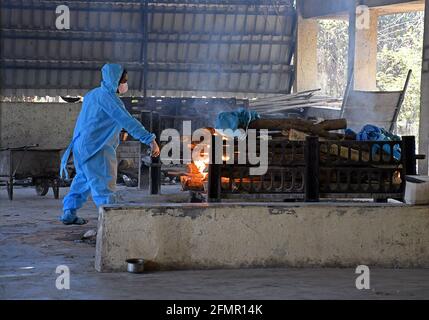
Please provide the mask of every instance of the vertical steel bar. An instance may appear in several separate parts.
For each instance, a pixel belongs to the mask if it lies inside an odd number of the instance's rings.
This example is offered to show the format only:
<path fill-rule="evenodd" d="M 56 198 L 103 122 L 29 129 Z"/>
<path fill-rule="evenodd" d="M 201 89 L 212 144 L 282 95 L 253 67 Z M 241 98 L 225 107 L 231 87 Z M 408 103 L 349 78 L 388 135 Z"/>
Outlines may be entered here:
<path fill-rule="evenodd" d="M 149 31 L 148 29 L 149 25 L 148 16 L 148 0 L 145 0 L 144 7 L 144 37 L 143 41 L 144 47 L 144 58 L 143 56 L 144 61 L 143 80 L 143 95 L 146 100 L 147 97 L 148 74 L 149 71 L 148 68 L 149 67 L 148 58 L 148 35 Z"/>
<path fill-rule="evenodd" d="M 161 11 L 160 31 L 156 30 L 154 42 L 154 59 L 156 59 L 156 61 L 162 60 L 162 62 L 166 62 L 166 60 L 167 59 L 163 60 L 159 57 L 158 50 L 159 45 L 160 41 L 158 41 L 159 35 L 163 33 L 164 19 L 165 13 Z M 158 72 L 155 72 L 155 77 L 153 85 L 155 86 L 155 90 L 159 89 L 158 85 L 159 75 L 160 72 L 156 71 Z M 154 21 L 156 16 L 157 12 L 153 11 L 152 13 L 152 17 L 151 24 Z M 161 7 L 164 8 L 164 7 L 165 6 Z"/>
<path fill-rule="evenodd" d="M 208 179 L 208 202 L 221 202 L 221 165 L 216 163 L 216 136 L 212 134 L 210 153 L 211 151 L 211 159 L 208 170 L 209 170 Z"/>
<path fill-rule="evenodd" d="M 140 80 L 139 91 L 143 91 L 143 97 L 147 99 L 147 86 L 148 64 L 148 25 L 149 27 L 148 20 L 148 6 L 149 0 L 141 0 L 141 6 L 140 10 L 141 14 L 141 24 L 142 40 L 140 56 L 140 62 L 143 63 L 143 69 L 140 74 Z"/>
<path fill-rule="evenodd" d="M 305 150 L 305 202 L 319 202 L 319 171 L 320 153 L 320 149 L 318 137 L 312 136 L 306 137 Z"/>
<path fill-rule="evenodd" d="M 275 21 L 272 34 L 270 35 L 271 43 L 268 50 L 267 55 L 268 58 L 266 62 L 269 63 L 271 56 L 273 47 L 274 35 L 276 34 L 277 26 L 278 23 L 280 18 L 280 15 L 279 15 L 274 19 Z M 267 87 L 269 89 L 271 85 L 272 75 L 273 74 L 269 74 L 269 75 L 266 88 Z M 267 32 L 266 27 L 263 32 L 262 38 L 266 33 Z M 281 51 L 281 46 L 279 49 L 279 55 Z M 282 40 L 283 38 L 285 36 L 282 36 Z M 258 62 L 261 63 L 261 62 L 262 61 Z"/>
<path fill-rule="evenodd" d="M 402 159 L 401 159 L 403 164 L 405 168 L 405 174 L 408 175 L 416 175 L 416 158 L 415 154 L 416 150 L 415 145 L 415 137 L 413 136 L 403 136 L 402 138 L 403 142 Z"/>
<path fill-rule="evenodd" d="M 267 10 L 265 19 L 262 32 L 259 35 L 258 49 L 258 53 L 256 59 L 256 63 L 260 65 L 259 69 L 257 81 L 256 83 L 261 83 L 261 81 L 260 81 L 263 68 L 264 65 L 261 60 L 261 56 L 263 44 L 263 38 L 266 31 L 268 19 L 268 7 L 267 5 L 266 10 Z M 255 15 L 254 18 L 255 19 L 254 23 L 253 32 L 251 36 L 250 35 L 250 40 L 254 40 L 254 36 L 256 36 L 259 15 Z M 249 50 L 248 54 L 247 65 L 251 65 L 252 64 L 251 57 L 252 48 L 252 44 L 249 44 Z M 250 74 L 249 73 L 247 80 L 247 88 L 250 88 L 251 78 L 252 78 Z M 266 81 L 265 84 L 265 90 L 269 89 L 268 88 L 268 81 Z M 271 76 L 270 72 L 268 73 L 268 80 Z M 260 10 L 259 6 L 257 10 Z M 272 45 L 273 44 L 268 45 L 271 47 Z"/>
<path fill-rule="evenodd" d="M 291 33 L 292 39 L 292 45 L 289 57 L 288 58 L 288 65 L 291 65 L 293 57 L 295 53 L 297 37 L 297 20 L 298 22 L 297 14 L 295 11 L 292 17 L 293 22 L 292 23 L 292 28 L 293 28 Z M 294 72 L 291 73 L 289 77 L 289 82 L 288 93 L 291 93 L 295 79 L 296 74 L 294 69 Z M 295 70 L 295 66 L 293 66 L 294 68 Z"/>
<path fill-rule="evenodd" d="M 149 178 L 147 172 L 142 170 L 142 154 L 143 156 L 142 150 L 144 147 L 141 143 L 140 147 L 139 160 L 138 166 L 139 164 L 138 184 L 138 188 L 140 189 L 144 189 L 148 187 L 149 185 Z M 149 111 L 143 111 L 141 112 L 140 121 L 143 126 L 149 130 L 151 126 L 151 112 Z"/>
<path fill-rule="evenodd" d="M 151 165 L 149 169 L 149 179 L 150 177 L 149 190 L 150 194 L 159 194 L 161 190 L 161 164 L 160 157 L 151 157 Z M 161 121 L 159 113 L 155 112 L 151 112 L 151 126 L 150 131 L 156 135 L 156 139 L 158 142 L 160 137 L 161 131 L 161 127 L 160 123 Z"/>

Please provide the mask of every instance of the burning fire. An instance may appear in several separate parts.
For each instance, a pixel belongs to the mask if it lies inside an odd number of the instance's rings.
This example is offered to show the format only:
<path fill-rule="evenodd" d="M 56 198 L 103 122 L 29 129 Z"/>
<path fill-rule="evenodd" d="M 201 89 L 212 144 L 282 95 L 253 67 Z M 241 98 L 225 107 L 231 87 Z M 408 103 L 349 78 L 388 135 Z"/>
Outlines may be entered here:
<path fill-rule="evenodd" d="M 194 161 L 187 165 L 188 172 L 183 176 L 181 176 L 181 182 L 183 190 L 204 191 L 204 184 L 208 179 L 208 175 L 207 168 L 208 170 L 209 158 L 207 154 L 207 157 L 202 158 L 199 160 Z"/>
<path fill-rule="evenodd" d="M 206 171 L 207 168 L 209 163 L 209 159 L 208 158 L 203 160 L 198 160 L 193 162 L 196 168 L 197 168 L 199 172 L 203 177 L 204 180 L 206 178 L 208 174 Z"/>
<path fill-rule="evenodd" d="M 187 167 L 188 172 L 185 175 L 181 176 L 182 189 L 185 190 L 204 191 L 204 185 L 208 180 L 208 168 L 210 160 L 209 153 L 201 151 L 200 156 L 198 160 L 192 161 Z M 197 145 L 201 145 L 199 142 L 193 141 L 189 145 L 193 151 Z M 223 161 L 227 161 L 231 158 L 227 155 L 223 155 L 222 158 Z M 222 135 L 222 138 L 225 142 L 228 138 Z M 222 183 L 225 183 L 225 179 L 230 180 L 227 178 L 222 178 Z M 206 151 L 211 147 L 208 145 Z M 215 132 L 214 135 L 216 135 L 219 133 Z"/>

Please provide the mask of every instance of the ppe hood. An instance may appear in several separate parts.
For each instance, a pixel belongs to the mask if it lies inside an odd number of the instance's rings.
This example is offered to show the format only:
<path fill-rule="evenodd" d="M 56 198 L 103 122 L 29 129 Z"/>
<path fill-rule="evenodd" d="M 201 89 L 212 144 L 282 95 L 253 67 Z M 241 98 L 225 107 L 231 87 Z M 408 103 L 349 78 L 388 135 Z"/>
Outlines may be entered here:
<path fill-rule="evenodd" d="M 102 68 L 102 87 L 106 89 L 110 92 L 116 93 L 123 70 L 122 66 L 118 64 L 105 64 Z"/>

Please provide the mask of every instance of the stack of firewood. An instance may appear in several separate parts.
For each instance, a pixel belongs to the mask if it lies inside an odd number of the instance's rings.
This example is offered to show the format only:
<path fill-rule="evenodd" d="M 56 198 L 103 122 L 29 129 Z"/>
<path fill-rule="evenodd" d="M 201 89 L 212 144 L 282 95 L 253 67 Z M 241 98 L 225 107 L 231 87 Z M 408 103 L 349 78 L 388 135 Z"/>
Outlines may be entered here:
<path fill-rule="evenodd" d="M 301 141 L 305 140 L 307 136 L 318 136 L 320 141 L 327 140 L 333 141 L 338 140 L 355 140 L 355 136 L 349 136 L 342 133 L 332 132 L 338 130 L 347 128 L 347 123 L 346 119 L 339 119 L 325 120 L 317 123 L 312 121 L 300 119 L 292 119 L 287 118 L 283 119 L 262 119 L 256 120 L 250 123 L 249 128 L 256 129 L 267 129 L 270 131 L 277 132 L 277 138 L 275 133 L 273 136 L 276 139 L 285 139 L 293 141 Z M 369 150 L 362 151 L 359 158 L 359 151 L 353 148 L 349 148 L 333 144 L 328 151 L 326 145 L 321 145 L 321 154 L 330 154 L 357 161 L 361 159 L 364 161 L 368 161 L 370 157 Z"/>
<path fill-rule="evenodd" d="M 341 133 L 333 132 L 333 131 L 347 128 L 347 123 L 346 119 L 339 119 L 325 120 L 318 123 L 308 120 L 289 118 L 283 119 L 259 119 L 250 123 L 249 128 L 254 129 L 267 129 L 271 131 L 277 131 L 290 140 L 305 140 L 305 137 L 309 135 L 317 136 L 321 139 L 334 140 L 340 140 L 350 138 Z"/>
<path fill-rule="evenodd" d="M 190 163 L 187 167 L 187 171 L 186 172 L 182 172 L 180 176 L 180 181 L 182 186 L 182 190 L 204 191 L 204 181 L 208 180 L 207 179 L 207 176 L 200 172 L 194 163 Z"/>

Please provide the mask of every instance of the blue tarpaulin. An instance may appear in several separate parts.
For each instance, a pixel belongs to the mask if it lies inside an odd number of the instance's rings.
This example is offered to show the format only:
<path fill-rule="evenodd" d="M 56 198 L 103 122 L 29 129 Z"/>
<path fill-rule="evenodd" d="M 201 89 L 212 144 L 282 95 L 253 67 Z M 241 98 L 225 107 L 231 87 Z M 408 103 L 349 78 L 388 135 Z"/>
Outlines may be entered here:
<path fill-rule="evenodd" d="M 361 141 L 400 141 L 400 137 L 396 135 L 390 133 L 384 129 L 370 124 L 364 126 L 361 130 L 356 136 L 356 140 Z M 401 156 L 401 150 L 399 145 L 394 145 L 393 150 L 393 155 L 395 159 L 399 160 Z M 383 151 L 390 155 L 391 152 L 390 145 L 385 144 L 383 147 Z M 374 145 L 372 151 L 373 155 L 379 151 L 380 147 L 379 145 Z"/>
<path fill-rule="evenodd" d="M 250 122 L 260 118 L 260 116 L 257 112 L 253 111 L 246 110 L 245 108 L 239 108 L 238 110 L 230 112 L 222 112 L 218 114 L 215 124 L 215 128 L 225 130 L 230 129 L 234 131 L 240 128 L 243 129 L 247 129 L 248 125 Z"/>

